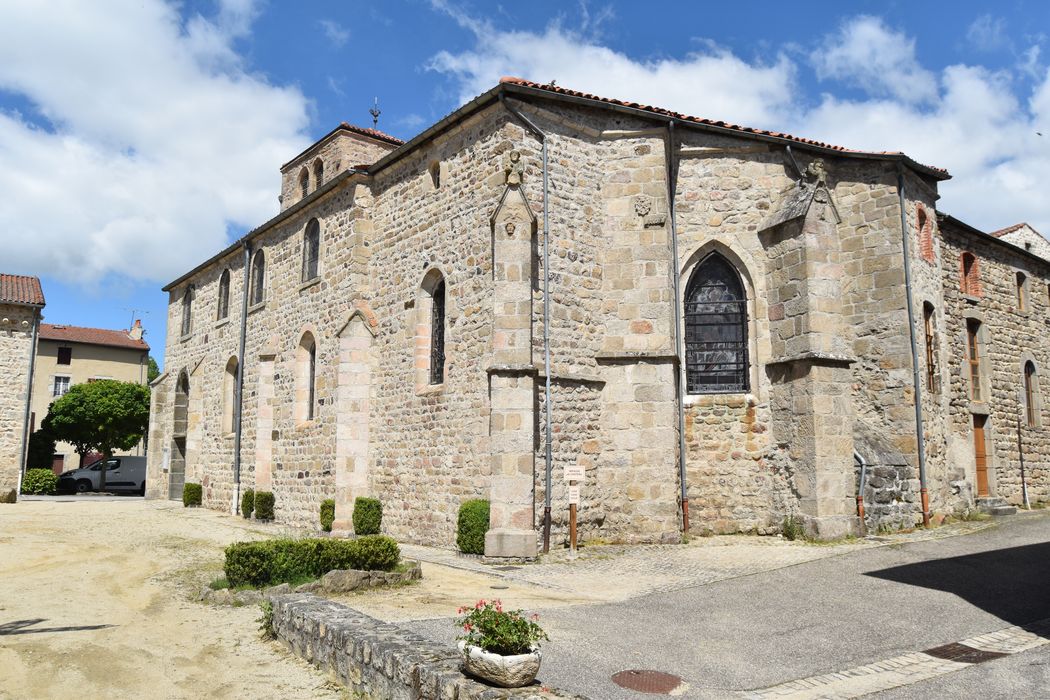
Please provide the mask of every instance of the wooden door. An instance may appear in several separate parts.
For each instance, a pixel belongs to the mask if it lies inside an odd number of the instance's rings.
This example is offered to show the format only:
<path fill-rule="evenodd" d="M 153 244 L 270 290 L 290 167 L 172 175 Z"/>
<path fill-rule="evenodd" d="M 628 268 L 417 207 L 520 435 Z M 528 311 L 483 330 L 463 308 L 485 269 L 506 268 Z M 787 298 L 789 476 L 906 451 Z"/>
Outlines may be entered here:
<path fill-rule="evenodd" d="M 986 416 L 974 415 L 974 444 L 976 468 L 977 497 L 985 497 L 989 495 L 988 467 L 987 466 L 987 452 L 985 434 Z"/>

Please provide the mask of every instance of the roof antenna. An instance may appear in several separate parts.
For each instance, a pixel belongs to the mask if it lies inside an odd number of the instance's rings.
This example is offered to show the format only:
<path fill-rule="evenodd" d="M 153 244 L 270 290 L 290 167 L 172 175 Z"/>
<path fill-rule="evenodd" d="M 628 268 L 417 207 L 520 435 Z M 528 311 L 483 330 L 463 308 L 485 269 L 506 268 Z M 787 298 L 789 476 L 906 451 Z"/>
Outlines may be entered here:
<path fill-rule="evenodd" d="M 378 97 L 374 97 L 374 106 L 368 110 L 371 115 L 373 119 L 373 127 L 376 128 L 378 123 L 378 119 L 382 111 L 379 108 Z"/>

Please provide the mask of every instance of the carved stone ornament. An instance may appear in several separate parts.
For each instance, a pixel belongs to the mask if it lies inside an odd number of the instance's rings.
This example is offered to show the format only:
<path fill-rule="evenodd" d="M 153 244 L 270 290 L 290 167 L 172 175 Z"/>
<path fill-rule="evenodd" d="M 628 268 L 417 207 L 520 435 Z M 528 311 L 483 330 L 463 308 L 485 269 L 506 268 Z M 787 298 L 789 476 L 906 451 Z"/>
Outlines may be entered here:
<path fill-rule="evenodd" d="M 508 236 L 513 236 L 516 230 L 516 226 L 514 222 L 507 222 L 505 225 L 505 230 Z"/>
<path fill-rule="evenodd" d="M 644 217 L 651 213 L 653 201 L 651 197 L 647 195 L 637 195 L 634 200 L 634 207 L 635 213 L 639 216 Z"/>
<path fill-rule="evenodd" d="M 816 159 L 807 166 L 805 174 L 806 179 L 819 186 L 826 186 L 827 176 L 827 172 L 825 164 L 822 159 Z"/>
<path fill-rule="evenodd" d="M 510 185 L 517 185 L 521 183 L 523 174 L 524 166 L 520 152 L 516 150 L 510 150 L 504 157 L 503 167 L 506 178 L 506 183 Z"/>

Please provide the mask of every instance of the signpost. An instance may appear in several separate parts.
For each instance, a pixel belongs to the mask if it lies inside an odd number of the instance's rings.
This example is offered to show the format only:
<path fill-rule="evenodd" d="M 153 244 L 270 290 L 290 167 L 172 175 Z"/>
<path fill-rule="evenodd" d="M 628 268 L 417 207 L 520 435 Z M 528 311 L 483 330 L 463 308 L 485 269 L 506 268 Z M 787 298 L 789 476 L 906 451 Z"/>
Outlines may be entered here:
<path fill-rule="evenodd" d="M 577 509 L 580 499 L 580 486 L 578 482 L 584 480 L 585 472 L 584 468 L 581 464 L 566 465 L 564 472 L 564 480 L 568 482 L 567 489 L 567 496 L 569 509 L 570 560 L 577 556 Z"/>

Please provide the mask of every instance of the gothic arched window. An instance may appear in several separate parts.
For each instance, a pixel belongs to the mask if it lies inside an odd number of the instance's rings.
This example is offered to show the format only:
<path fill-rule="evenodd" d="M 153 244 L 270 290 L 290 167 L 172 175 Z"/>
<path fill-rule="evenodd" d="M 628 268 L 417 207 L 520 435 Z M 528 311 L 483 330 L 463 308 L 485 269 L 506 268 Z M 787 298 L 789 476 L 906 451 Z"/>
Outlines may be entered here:
<path fill-rule="evenodd" d="M 222 320 L 228 317 L 229 313 L 230 270 L 225 269 L 220 278 L 218 291 L 217 320 Z"/>
<path fill-rule="evenodd" d="M 749 374 L 747 316 L 747 297 L 740 277 L 731 264 L 719 254 L 713 253 L 696 266 L 687 286 L 685 297 L 685 332 L 687 393 L 692 394 L 744 392 L 749 389 Z"/>
<path fill-rule="evenodd" d="M 253 305 L 262 303 L 265 298 L 265 259 L 263 251 L 261 250 L 256 253 L 252 264 L 251 277 L 251 286 L 250 303 Z"/>
<path fill-rule="evenodd" d="M 304 236 L 302 281 L 310 281 L 318 276 L 319 245 L 320 233 L 318 219 L 311 219 L 306 228 Z"/>

